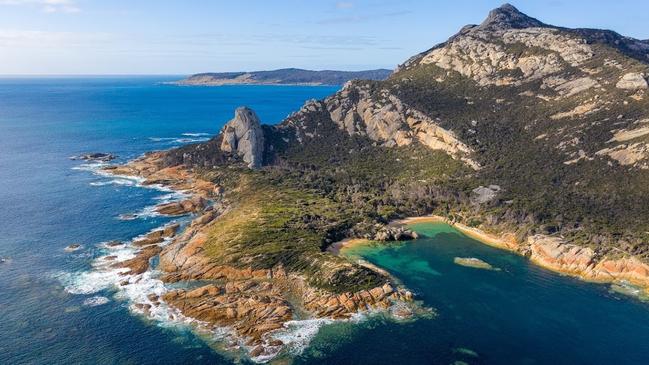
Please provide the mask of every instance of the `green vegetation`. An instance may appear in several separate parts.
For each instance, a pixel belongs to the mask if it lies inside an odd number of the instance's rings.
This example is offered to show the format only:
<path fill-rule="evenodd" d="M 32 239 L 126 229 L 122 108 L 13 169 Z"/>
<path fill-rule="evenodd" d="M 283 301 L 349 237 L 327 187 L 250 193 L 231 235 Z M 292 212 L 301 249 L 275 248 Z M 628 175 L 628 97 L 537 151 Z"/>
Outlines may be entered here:
<path fill-rule="evenodd" d="M 450 186 L 452 180 L 459 179 L 470 172 L 463 164 L 438 151 L 433 151 L 420 145 L 398 148 L 375 147 L 366 139 L 345 137 L 335 129 L 331 129 L 329 134 L 323 135 L 304 145 L 288 145 L 276 155 L 276 165 L 255 171 L 230 163 L 207 168 L 195 167 L 204 177 L 224 187 L 229 208 L 212 226 L 204 251 L 216 262 L 244 268 L 267 269 L 280 264 L 289 271 L 305 274 L 313 285 L 335 292 L 373 288 L 388 279 L 373 271 L 326 252 L 329 245 L 344 238 L 370 235 L 392 218 L 429 213 L 446 199 L 455 199 Z M 198 153 L 194 150 L 193 160 L 199 160 Z M 332 146 L 331 140 L 339 141 Z"/>
<path fill-rule="evenodd" d="M 332 120 L 325 106 L 314 104 L 291 116 L 278 126 L 264 126 L 265 144 L 264 169 L 250 172 L 237 159 L 220 152 L 220 136 L 204 144 L 185 147 L 169 152 L 166 163 L 172 165 L 181 163 L 200 171 L 208 178 L 225 187 L 229 209 L 214 225 L 205 250 L 216 262 L 245 267 L 270 268 L 280 264 L 292 272 L 305 274 L 314 285 L 336 292 L 371 288 L 387 280 L 379 274 L 327 253 L 328 245 L 347 237 L 370 237 L 390 219 L 435 213 L 474 227 L 496 231 L 515 232 L 520 240 L 532 234 L 559 234 L 572 243 L 594 247 L 598 255 L 621 251 L 649 258 L 649 219 L 649 171 L 621 165 L 595 153 L 609 146 L 613 131 L 629 127 L 649 111 L 649 98 L 630 98 L 629 92 L 614 88 L 622 70 L 609 64 L 612 59 L 627 70 L 644 70 L 647 64 L 623 56 L 616 48 L 600 43 L 592 44 L 595 55 L 577 68 L 562 61 L 559 76 L 565 81 L 594 74 L 599 85 L 566 97 L 539 80 L 503 86 L 479 86 L 471 79 L 431 64 L 405 67 L 385 81 L 354 81 L 368 91 L 370 99 L 384 105 L 390 102 L 386 95 L 395 95 L 406 105 L 428 115 L 441 127 L 451 131 L 474 151 L 471 157 L 483 167 L 476 172 L 441 151 L 433 151 L 417 142 L 405 147 L 385 147 L 367 137 L 341 130 Z M 472 190 L 480 186 L 498 185 L 502 188 L 495 199 L 482 204 L 472 200 Z M 549 50 L 497 41 L 508 52 L 517 56 L 546 55 Z M 563 118 L 553 116 L 594 101 L 598 105 L 591 113 Z M 352 87 L 344 102 L 354 106 L 362 96 Z M 497 76 L 520 78 L 523 71 L 502 69 Z M 565 164 L 580 154 L 589 156 L 574 163 Z"/>
<path fill-rule="evenodd" d="M 483 167 L 475 177 L 474 182 L 481 185 L 496 184 L 505 188 L 498 200 L 480 207 L 464 203 L 451 209 L 457 218 L 475 226 L 479 220 L 494 230 L 518 232 L 521 237 L 536 233 L 559 233 L 574 243 L 593 247 L 601 253 L 609 253 L 615 247 L 643 257 L 649 257 L 648 239 L 649 220 L 642 218 L 649 216 L 649 171 L 634 169 L 600 158 L 585 160 L 569 165 L 563 163 L 569 159 L 565 152 L 582 150 L 589 156 L 606 147 L 613 130 L 626 127 L 646 115 L 649 105 L 647 97 L 628 105 L 620 101 L 628 99 L 627 93 L 614 87 L 620 72 L 602 74 L 609 79 L 598 78 L 600 83 L 609 85 L 603 91 L 591 89 L 572 97 L 543 102 L 534 97 L 522 95 L 526 91 L 535 94 L 549 93 L 541 88 L 540 82 L 506 87 L 493 86 L 477 87 L 473 81 L 454 72 L 450 73 L 433 65 L 420 65 L 392 76 L 384 85 L 404 102 L 440 120 L 443 127 L 454 131 L 477 152 L 475 157 Z M 606 59 L 616 59 L 626 67 L 633 69 L 644 66 L 636 60 L 623 58 L 611 47 L 595 44 L 596 56 L 581 68 L 601 68 Z M 596 99 L 604 100 L 604 107 L 582 118 L 552 119 L 548 117 Z M 565 148 L 557 148 L 565 141 L 577 141 L 576 145 L 567 144 Z M 512 52 L 523 52 L 520 46 L 514 43 Z M 571 67 L 565 67 L 566 78 L 574 71 Z M 446 78 L 444 82 L 435 82 L 438 77 Z M 546 134 L 544 139 L 535 138 Z"/>

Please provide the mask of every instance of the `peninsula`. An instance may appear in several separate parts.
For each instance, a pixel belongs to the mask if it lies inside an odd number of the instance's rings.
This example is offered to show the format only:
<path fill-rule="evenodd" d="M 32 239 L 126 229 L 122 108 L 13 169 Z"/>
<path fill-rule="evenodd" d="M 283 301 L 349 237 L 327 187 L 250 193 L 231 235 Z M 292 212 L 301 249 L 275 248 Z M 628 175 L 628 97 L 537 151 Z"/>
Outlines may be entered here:
<path fill-rule="evenodd" d="M 152 232 L 135 259 L 116 263 L 134 272 L 148 271 L 149 259 L 158 255 L 164 282 L 196 282 L 196 288 L 170 290 L 152 303 L 164 302 L 190 317 L 212 326 L 232 328 L 254 358 L 272 357 L 283 345 L 271 335 L 292 318 L 347 318 L 367 310 L 386 310 L 403 317 L 415 312 L 412 294 L 383 272 L 347 260 L 327 250 L 339 241 L 352 238 L 385 239 L 413 238 L 411 233 L 388 223 L 408 217 L 435 215 L 488 242 L 517 252 L 548 268 L 602 281 L 629 280 L 645 286 L 649 283 L 649 129 L 649 43 L 604 30 L 563 28 L 549 25 L 505 5 L 492 11 L 481 25 L 467 25 L 447 41 L 409 59 L 384 80 L 352 80 L 325 100 L 312 100 L 277 125 L 263 125 L 253 110 L 241 106 L 217 136 L 206 142 L 148 154 L 124 166 L 112 166 L 106 171 L 145 178 L 145 184 L 160 184 L 193 193 L 192 198 L 160 208 L 163 213 L 196 213 L 194 221 L 182 232 Z M 166 237 L 173 237 L 168 246 L 157 245 Z M 233 74 L 215 79 L 236 79 L 242 76 Z"/>
<path fill-rule="evenodd" d="M 373 80 L 381 81 L 386 79 L 392 71 L 385 69 L 381 69 L 361 71 L 340 71 L 328 70 L 316 71 L 293 68 L 282 69 L 267 71 L 237 72 L 205 73 L 194 74 L 182 80 L 171 82 L 171 84 L 183 86 L 210 86 L 235 85 L 341 85 L 348 81 L 356 79 Z"/>

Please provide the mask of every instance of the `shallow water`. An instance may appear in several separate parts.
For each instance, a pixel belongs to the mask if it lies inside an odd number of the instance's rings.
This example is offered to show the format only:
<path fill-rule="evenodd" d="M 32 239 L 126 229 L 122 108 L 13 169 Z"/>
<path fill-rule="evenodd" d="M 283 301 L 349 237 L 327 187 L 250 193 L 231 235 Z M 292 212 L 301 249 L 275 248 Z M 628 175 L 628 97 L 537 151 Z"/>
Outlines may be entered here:
<path fill-rule="evenodd" d="M 313 361 L 330 363 L 417 364 L 450 364 L 456 361 L 478 364 L 646 364 L 649 360 L 649 305 L 632 298 L 610 292 L 607 285 L 590 284 L 555 274 L 531 264 L 522 257 L 481 244 L 443 223 L 419 223 L 411 225 L 416 231 L 424 234 L 425 238 L 407 243 L 358 245 L 343 249 L 341 253 L 356 259 L 364 259 L 387 270 L 415 292 L 425 305 L 434 307 L 438 315 L 434 318 L 399 324 L 381 317 L 372 319 L 353 328 L 345 324 L 327 328 L 317 337 L 298 363 Z M 502 270 L 485 270 L 454 264 L 455 257 L 476 257 Z M 338 340 L 338 331 L 346 340 Z"/>
<path fill-rule="evenodd" d="M 232 363 L 212 349 L 186 326 L 148 320 L 133 313 L 126 299 L 139 293 L 116 292 L 112 285 L 116 275 L 95 270 L 96 259 L 108 252 L 125 258 L 131 253 L 125 248 L 106 249 L 101 242 L 130 239 L 171 220 L 154 214 L 147 207 L 176 197 L 168 192 L 138 187 L 135 180 L 96 175 L 93 166 L 67 157 L 88 152 L 110 152 L 118 155 L 121 163 L 150 150 L 162 149 L 202 140 L 218 132 L 239 104 L 253 107 L 265 123 L 277 123 L 309 98 L 321 98 L 333 92 L 336 87 L 237 86 L 212 88 L 177 87 L 158 84 L 176 77 L 0 79 L 0 229 L 0 256 L 8 259 L 0 265 L 0 364 L 139 364 Z M 417 293 L 424 305 L 436 308 L 437 318 L 398 323 L 379 314 L 358 322 L 323 325 L 328 321 L 305 321 L 293 324 L 293 332 L 282 335 L 294 341 L 293 355 L 313 338 L 310 346 L 294 360 L 298 363 L 449 364 L 459 360 L 472 364 L 561 364 L 648 363 L 649 306 L 624 295 L 610 293 L 606 286 L 583 283 L 545 271 L 512 254 L 479 244 L 445 225 L 422 224 L 413 226 L 429 237 L 412 243 L 386 246 L 356 246 L 344 252 L 386 268 Z M 454 257 L 477 257 L 502 271 L 481 270 L 454 264 Z M 155 278 L 141 283 L 149 290 L 157 290 Z M 80 242 L 82 249 L 66 253 L 65 246 Z"/>

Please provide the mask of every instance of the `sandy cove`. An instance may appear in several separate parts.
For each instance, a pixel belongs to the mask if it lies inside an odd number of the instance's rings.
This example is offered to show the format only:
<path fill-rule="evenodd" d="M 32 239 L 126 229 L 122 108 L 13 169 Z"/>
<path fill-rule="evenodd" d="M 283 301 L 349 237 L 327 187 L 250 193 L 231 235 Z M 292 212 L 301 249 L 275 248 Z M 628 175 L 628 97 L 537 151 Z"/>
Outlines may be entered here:
<path fill-rule="evenodd" d="M 506 233 L 499 235 L 488 233 L 482 230 L 449 220 L 440 216 L 422 216 L 397 220 L 390 223 L 392 225 L 404 225 L 424 222 L 449 224 L 466 235 L 478 241 L 491 246 L 520 254 L 529 258 L 532 263 L 558 273 L 577 277 L 585 281 L 601 283 L 610 283 L 625 281 L 641 287 L 649 294 L 649 266 L 636 257 L 630 256 L 619 258 L 611 258 L 607 257 L 597 258 L 594 251 L 590 248 L 567 243 L 559 237 L 543 235 L 536 235 L 528 237 L 526 242 L 518 242 L 514 234 Z M 359 243 L 351 240 L 346 245 Z"/>
<path fill-rule="evenodd" d="M 304 317 L 311 318 L 346 319 L 360 313 L 378 310 L 388 311 L 399 318 L 408 317 L 413 314 L 412 293 L 389 281 L 372 289 L 336 294 L 312 287 L 307 282 L 306 278 L 293 273 L 288 273 L 280 266 L 267 270 L 258 270 L 237 268 L 216 264 L 203 254 L 202 246 L 206 242 L 210 226 L 228 207 L 223 198 L 222 188 L 208 181 L 204 181 L 180 166 L 162 168 L 164 152 L 153 152 L 124 165 L 107 167 L 104 171 L 110 174 L 142 178 L 142 185 L 158 185 L 185 193 L 188 197 L 181 201 L 163 204 L 155 208 L 160 214 L 172 216 L 191 213 L 197 216 L 183 231 L 176 234 L 177 226 L 163 227 L 133 241 L 131 245 L 140 249 L 131 260 L 113 263 L 117 268 L 126 269 L 129 275 L 142 273 L 150 269 L 150 259 L 156 256 L 160 257 L 158 269 L 163 273 L 162 282 L 169 283 L 182 281 L 209 280 L 213 282 L 193 289 L 175 289 L 155 297 L 148 306 L 165 304 L 181 312 L 184 316 L 200 321 L 209 329 L 230 329 L 236 337 L 236 342 L 244 347 L 253 359 L 266 360 L 276 355 L 285 344 L 273 337 L 273 333 L 285 329 L 286 322 Z M 160 245 L 163 240 L 171 240 L 165 246 Z M 145 315 L 150 307 L 142 309 Z"/>

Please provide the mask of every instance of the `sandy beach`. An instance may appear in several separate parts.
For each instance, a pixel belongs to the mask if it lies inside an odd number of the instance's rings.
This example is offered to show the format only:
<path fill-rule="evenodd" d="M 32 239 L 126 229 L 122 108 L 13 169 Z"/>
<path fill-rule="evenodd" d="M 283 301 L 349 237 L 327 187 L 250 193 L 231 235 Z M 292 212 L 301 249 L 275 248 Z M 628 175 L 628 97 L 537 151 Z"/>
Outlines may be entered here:
<path fill-rule="evenodd" d="M 530 261 L 539 266 L 560 274 L 577 277 L 585 281 L 603 283 L 628 282 L 643 288 L 649 294 L 649 266 L 634 257 L 617 259 L 603 258 L 597 261 L 589 249 L 566 243 L 558 243 L 549 238 L 545 237 L 526 244 L 518 242 L 513 233 L 506 233 L 499 235 L 488 233 L 476 228 L 465 225 L 461 223 L 453 222 L 442 216 L 430 215 L 404 218 L 390 222 L 388 226 L 400 226 L 419 223 L 444 223 L 453 227 L 462 233 L 486 245 L 527 256 L 527 251 L 531 251 Z M 338 254 L 342 248 L 369 242 L 365 239 L 351 238 L 335 243 L 329 249 L 333 254 Z"/>

